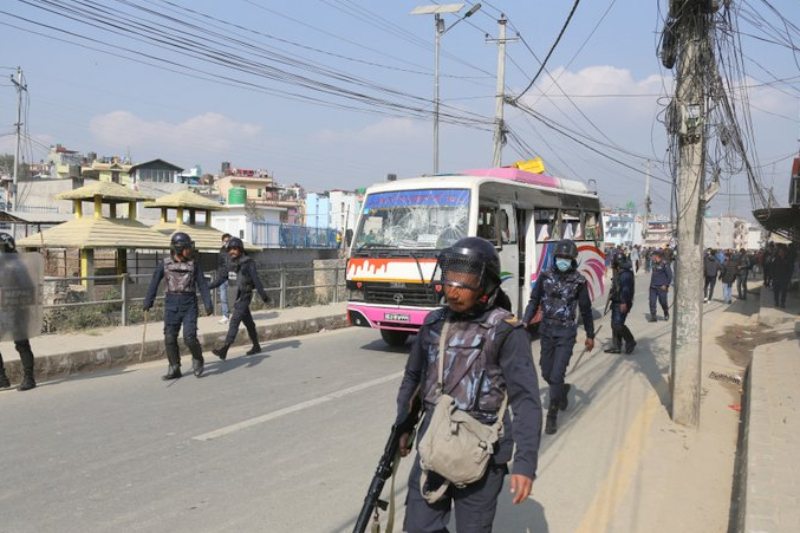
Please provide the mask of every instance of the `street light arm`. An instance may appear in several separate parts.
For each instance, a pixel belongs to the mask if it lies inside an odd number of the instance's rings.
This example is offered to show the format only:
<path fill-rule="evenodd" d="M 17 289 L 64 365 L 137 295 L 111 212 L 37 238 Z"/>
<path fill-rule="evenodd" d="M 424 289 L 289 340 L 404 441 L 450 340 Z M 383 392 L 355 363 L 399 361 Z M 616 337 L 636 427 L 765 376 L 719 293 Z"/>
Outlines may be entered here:
<path fill-rule="evenodd" d="M 440 32 L 440 35 L 443 35 L 459 23 L 466 19 L 470 17 L 482 8 L 481 3 L 476 3 L 461 17 L 448 27 Z"/>

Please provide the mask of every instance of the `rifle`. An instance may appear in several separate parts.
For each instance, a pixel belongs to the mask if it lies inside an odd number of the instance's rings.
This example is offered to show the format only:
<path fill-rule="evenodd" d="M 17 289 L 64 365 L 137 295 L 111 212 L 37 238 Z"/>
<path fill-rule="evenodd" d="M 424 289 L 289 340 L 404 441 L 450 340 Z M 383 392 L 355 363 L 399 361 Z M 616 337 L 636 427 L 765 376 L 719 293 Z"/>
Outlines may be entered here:
<path fill-rule="evenodd" d="M 387 479 L 393 475 L 400 460 L 400 438 L 403 434 L 412 433 L 410 441 L 413 441 L 413 432 L 419 420 L 421 411 L 421 400 L 417 391 L 413 396 L 412 403 L 408 414 L 402 422 L 392 426 L 390 435 L 370 485 L 361 510 L 352 533 L 364 533 L 372 516 L 377 525 L 379 509 L 385 511 L 389 505 L 386 501 L 379 499 Z"/>

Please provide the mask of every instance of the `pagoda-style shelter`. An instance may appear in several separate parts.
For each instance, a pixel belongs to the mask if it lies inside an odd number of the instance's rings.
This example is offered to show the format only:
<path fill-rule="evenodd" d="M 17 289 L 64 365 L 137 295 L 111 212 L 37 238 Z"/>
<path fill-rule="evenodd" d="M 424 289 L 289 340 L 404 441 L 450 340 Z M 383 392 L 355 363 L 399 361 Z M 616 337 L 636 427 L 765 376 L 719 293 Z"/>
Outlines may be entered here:
<path fill-rule="evenodd" d="M 161 212 L 160 221 L 153 229 L 171 238 L 173 234 L 180 231 L 188 234 L 195 243 L 195 247 L 201 251 L 217 251 L 222 244 L 221 239 L 224 233 L 211 227 L 211 212 L 225 209 L 221 204 L 188 190 L 184 190 L 158 198 L 157 200 L 145 203 L 146 208 L 158 208 Z M 202 225 L 198 224 L 197 212 L 203 212 L 205 221 Z M 176 210 L 175 218 L 170 221 L 169 210 Z M 188 221 L 185 221 L 185 215 L 188 210 Z"/>
<path fill-rule="evenodd" d="M 152 198 L 118 184 L 110 182 L 93 182 L 83 187 L 55 195 L 56 199 L 73 201 L 75 219 L 23 239 L 17 242 L 19 247 L 36 249 L 49 247 L 68 248 L 78 248 L 80 255 L 81 277 L 89 277 L 94 275 L 94 249 L 116 249 L 116 270 L 118 274 L 127 272 L 127 249 L 163 249 L 169 247 L 169 238 L 136 220 L 136 203 L 152 200 Z M 84 202 L 93 202 L 93 215 L 84 215 Z M 107 205 L 107 217 L 103 215 L 104 205 Z M 84 280 L 86 286 L 92 285 Z"/>

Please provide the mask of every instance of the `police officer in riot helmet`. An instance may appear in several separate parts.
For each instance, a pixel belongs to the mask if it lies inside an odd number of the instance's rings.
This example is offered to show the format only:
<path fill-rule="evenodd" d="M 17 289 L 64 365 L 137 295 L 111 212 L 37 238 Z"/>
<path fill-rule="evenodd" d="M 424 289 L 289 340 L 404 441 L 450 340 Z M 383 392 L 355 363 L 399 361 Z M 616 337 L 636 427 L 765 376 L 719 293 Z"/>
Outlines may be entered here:
<path fill-rule="evenodd" d="M 523 323 L 530 324 L 541 307 L 542 317 L 539 328 L 541 349 L 540 366 L 543 379 L 549 384 L 550 403 L 547 413 L 545 433 L 554 435 L 557 431 L 557 419 L 559 410 L 565 410 L 568 406 L 568 393 L 572 385 L 565 383 L 566 373 L 576 340 L 578 327 L 577 312 L 579 308 L 586 334 L 585 348 L 590 352 L 594 347 L 594 326 L 590 296 L 586 285 L 587 281 L 577 270 L 578 249 L 572 240 L 562 240 L 555 244 L 553 266 L 540 275 L 532 292 L 529 303 L 523 316 Z"/>
<path fill-rule="evenodd" d="M 631 354 L 636 347 L 637 343 L 632 333 L 625 323 L 628 314 L 632 308 L 635 289 L 635 281 L 631 261 L 621 252 L 615 252 L 611 261 L 613 272 L 612 284 L 608 297 L 610 301 L 612 337 L 612 345 L 605 349 L 605 353 L 619 354 L 623 351 L 623 342 L 625 354 Z"/>
<path fill-rule="evenodd" d="M 485 425 L 495 424 L 499 416 L 503 416 L 503 436 L 493 447 L 493 454 L 483 478 L 462 488 L 449 485 L 442 499 L 432 503 L 424 497 L 420 485 L 422 469 L 418 456 L 410 473 L 404 531 L 411 533 L 447 531 L 451 506 L 455 505 L 458 532 L 490 531 L 509 462 L 514 454 L 511 488 L 513 503 L 520 503 L 529 496 L 537 468 L 542 419 L 536 370 L 533 364 L 529 339 L 523 327 L 511 313 L 497 306 L 500 283 L 500 261 L 493 245 L 485 239 L 470 237 L 461 239 L 440 254 L 437 265 L 441 272 L 440 278 L 433 281 L 444 293 L 447 305 L 429 314 L 417 336 L 406 365 L 404 377 L 397 397 L 398 422 L 405 419 L 413 397 L 417 394 L 427 412 L 432 412 L 443 393 L 452 396 L 457 407 Z M 445 480 L 434 472 L 427 472 L 426 491 L 441 487 Z M 400 439 L 401 456 L 411 452 L 410 433 Z M 431 416 L 425 416 L 418 432 L 420 439 L 425 435 Z M 507 411 L 501 415 L 506 395 L 513 414 L 513 423 Z M 439 358 L 443 358 L 442 390 L 438 385 Z M 444 353 L 440 352 L 443 331 Z"/>
<path fill-rule="evenodd" d="M 13 340 L 21 361 L 23 369 L 23 379 L 18 387 L 18 391 L 26 391 L 36 387 L 34 372 L 34 355 L 28 338 L 27 323 L 26 317 L 15 317 L 17 320 L 12 320 Z M 16 259 L 18 254 L 14 238 L 6 233 L 0 233 L 0 255 L 4 256 L 0 265 L 2 265 L 1 271 L 5 282 L 13 280 L 15 285 L 22 290 L 33 283 L 23 265 L 17 263 Z M 0 356 L 0 389 L 11 387 L 10 381 L 7 376 L 1 354 Z M 1 313 L 7 310 L 0 310 Z"/>
<path fill-rule="evenodd" d="M 227 282 L 237 287 L 237 292 L 233 312 L 230 318 L 229 327 L 223 346 L 211 351 L 221 359 L 225 361 L 229 349 L 233 344 L 238 333 L 239 325 L 243 322 L 253 346 L 245 354 L 254 355 L 261 352 L 257 329 L 250 308 L 254 290 L 258 292 L 264 302 L 271 301 L 259 277 L 256 264 L 244 250 L 244 244 L 242 240 L 236 237 L 231 237 L 226 245 L 231 259 L 229 263 L 221 266 L 217 273 L 217 279 L 209 285 L 213 289 Z"/>
<path fill-rule="evenodd" d="M 193 372 L 196 377 L 200 377 L 204 369 L 203 351 L 197 335 L 198 303 L 196 293 L 199 288 L 207 315 L 214 313 L 209 288 L 198 261 L 194 259 L 194 244 L 189 235 L 182 232 L 176 232 L 171 239 L 171 256 L 163 260 L 154 273 L 142 308 L 146 311 L 153 306 L 161 279 L 166 278 L 166 284 L 164 308 L 164 324 L 165 350 L 169 366 L 167 374 L 161 379 L 168 380 L 176 379 L 182 377 L 178 339 L 179 332 L 182 326 L 184 341 L 192 356 Z"/>

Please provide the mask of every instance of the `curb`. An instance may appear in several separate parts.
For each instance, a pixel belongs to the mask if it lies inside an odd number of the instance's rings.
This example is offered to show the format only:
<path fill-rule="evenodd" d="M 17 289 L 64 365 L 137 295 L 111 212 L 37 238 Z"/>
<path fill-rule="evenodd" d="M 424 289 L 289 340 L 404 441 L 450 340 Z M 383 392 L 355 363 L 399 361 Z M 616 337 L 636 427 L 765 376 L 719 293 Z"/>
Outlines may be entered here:
<path fill-rule="evenodd" d="M 129 343 L 106 348 L 87 350 L 77 350 L 61 354 L 35 357 L 35 374 L 37 382 L 61 378 L 87 372 L 165 359 L 165 353 L 163 339 L 150 340 L 145 343 L 143 353 L 141 342 Z M 311 334 L 326 330 L 340 329 L 348 326 L 345 313 L 327 316 L 283 322 L 267 325 L 256 325 L 261 343 L 284 338 Z M 225 337 L 225 332 L 205 333 L 198 332 L 198 337 L 203 347 L 205 357 L 214 357 L 210 352 L 216 345 L 221 345 Z M 5 363 L 6 372 L 12 383 L 18 383 L 23 375 L 20 361 L 15 358 Z M 250 340 L 242 328 L 233 346 L 237 346 L 250 344 Z M 178 339 L 182 357 L 185 363 L 189 354 L 182 339 Z M 157 328 L 160 323 L 153 323 Z"/>

